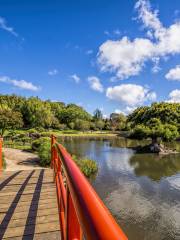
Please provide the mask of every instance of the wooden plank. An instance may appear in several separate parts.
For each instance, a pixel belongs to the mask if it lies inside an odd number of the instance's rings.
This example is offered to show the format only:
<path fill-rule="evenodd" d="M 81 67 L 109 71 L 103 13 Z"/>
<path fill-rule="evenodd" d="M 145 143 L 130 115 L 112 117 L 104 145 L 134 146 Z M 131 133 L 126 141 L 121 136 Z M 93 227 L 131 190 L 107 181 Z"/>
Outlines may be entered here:
<path fill-rule="evenodd" d="M 48 233 L 56 231 L 60 230 L 59 229 L 59 221 L 57 221 L 55 222 L 45 223 L 39 224 L 35 226 L 35 234 L 44 233 Z M 15 237 L 23 236 L 24 232 L 25 226 L 22 226 L 18 227 L 8 228 L 5 233 L 3 237 L 3 239 Z M 28 225 L 28 229 L 26 235 L 31 235 L 32 233 L 32 229 L 33 225 Z"/>
<path fill-rule="evenodd" d="M 28 235 L 26 236 L 26 240 L 33 240 L 31 239 L 36 240 L 61 240 L 61 235 L 60 237 L 59 231 L 53 231 L 50 233 L 44 233 L 36 234 L 32 236 L 33 235 Z M 13 237 L 11 238 L 6 238 L 6 240 L 22 240 L 22 237 Z"/>
<path fill-rule="evenodd" d="M 56 214 L 52 214 L 50 215 L 38 216 L 30 219 L 30 224 L 35 224 L 33 223 L 37 224 L 46 223 L 50 222 L 59 221 L 59 216 Z M 26 224 L 26 218 L 22 218 L 24 219 L 12 219 L 9 223 L 8 228 L 12 227 L 25 226 Z M 5 225 L 1 225 L 1 228 L 4 228 Z"/>
<path fill-rule="evenodd" d="M 39 170 L 34 170 L 33 175 L 32 170 L 17 172 L 7 172 L 0 175 L 0 186 L 2 186 L 0 193 L 0 239 L 18 240 L 21 239 L 35 239 L 39 240 L 44 239 L 51 240 L 55 239 L 60 239 L 59 215 L 58 210 L 56 193 L 56 189 L 55 185 L 53 181 L 53 172 L 49 169 L 45 170 L 37 169 Z M 32 174 L 29 180 L 26 180 L 30 174 L 31 174 Z M 26 181 L 26 184 L 23 188 L 22 186 Z"/>

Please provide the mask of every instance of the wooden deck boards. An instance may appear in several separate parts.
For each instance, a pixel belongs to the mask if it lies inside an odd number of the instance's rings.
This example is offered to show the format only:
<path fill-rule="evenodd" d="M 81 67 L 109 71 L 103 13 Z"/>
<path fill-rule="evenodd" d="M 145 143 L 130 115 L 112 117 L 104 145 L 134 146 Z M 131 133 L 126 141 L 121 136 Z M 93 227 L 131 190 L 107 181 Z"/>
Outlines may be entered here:
<path fill-rule="evenodd" d="M 26 240 L 30 240 L 34 239 L 39 240 L 43 239 L 52 240 L 60 240 L 60 233 L 59 222 L 58 209 L 56 197 L 56 190 L 55 185 L 53 182 L 53 174 L 52 170 L 48 169 L 37 169 L 39 170 L 34 170 L 10 172 L 6 172 L 0 173 L 0 239 L 19 240 L 21 239 Z"/>

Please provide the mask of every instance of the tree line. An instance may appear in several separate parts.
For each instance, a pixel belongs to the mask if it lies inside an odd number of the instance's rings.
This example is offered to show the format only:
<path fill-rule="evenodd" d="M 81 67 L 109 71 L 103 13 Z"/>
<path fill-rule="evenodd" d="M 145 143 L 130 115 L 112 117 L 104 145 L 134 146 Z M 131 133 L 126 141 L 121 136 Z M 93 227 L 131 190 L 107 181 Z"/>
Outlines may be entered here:
<path fill-rule="evenodd" d="M 98 109 L 95 110 L 93 115 L 89 114 L 86 110 L 79 106 L 75 104 L 66 104 L 62 102 L 53 102 L 49 100 L 44 101 L 37 97 L 33 97 L 27 98 L 15 95 L 0 95 L 0 135 L 4 135 L 5 130 L 7 129 L 30 128 L 66 130 L 66 129 L 86 131 L 89 130 L 120 130 L 126 127 L 126 117 L 122 114 L 111 113 L 110 118 L 104 119 L 101 111 Z"/>
<path fill-rule="evenodd" d="M 180 136 L 180 103 L 175 103 L 162 102 L 158 103 L 154 103 L 150 106 L 143 106 L 136 109 L 129 115 L 127 121 L 132 130 L 130 136 L 135 138 L 142 139 L 151 138 L 153 142 L 157 142 L 158 138 L 160 138 L 165 141 L 170 141 L 176 139 Z"/>
<path fill-rule="evenodd" d="M 27 98 L 15 95 L 0 95 L 0 135 L 3 135 L 6 129 L 28 129 L 33 128 L 41 130 L 45 129 L 68 130 L 92 131 L 103 130 L 116 131 L 125 130 L 129 132 L 129 137 L 134 138 L 143 139 L 150 138 L 156 142 L 159 137 L 163 140 L 168 141 L 176 139 L 180 136 L 180 103 L 170 103 L 166 102 L 154 103 L 149 106 L 142 106 L 135 109 L 132 113 L 127 116 L 123 115 L 124 114 L 111 113 L 108 118 L 103 118 L 102 112 L 98 109 L 95 110 L 93 115 L 89 114 L 84 108 L 74 104 L 66 104 L 62 102 L 53 102 L 49 100 L 44 101 L 37 97 L 33 97 Z"/>

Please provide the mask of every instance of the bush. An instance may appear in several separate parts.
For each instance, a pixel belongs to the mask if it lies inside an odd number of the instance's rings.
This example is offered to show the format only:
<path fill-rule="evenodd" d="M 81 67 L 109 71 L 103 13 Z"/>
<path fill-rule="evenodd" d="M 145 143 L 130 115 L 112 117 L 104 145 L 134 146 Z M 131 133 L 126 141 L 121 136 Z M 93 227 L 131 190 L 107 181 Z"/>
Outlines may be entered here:
<path fill-rule="evenodd" d="M 50 142 L 50 138 L 48 137 L 42 137 L 38 139 L 33 141 L 31 145 L 32 150 L 34 151 L 38 151 L 40 147 L 40 146 L 46 142 Z"/>
<path fill-rule="evenodd" d="M 52 133 L 50 132 L 42 132 L 41 135 L 43 137 L 51 137 Z"/>
<path fill-rule="evenodd" d="M 76 157 L 78 156 L 73 155 L 72 157 L 75 162 L 86 177 L 90 177 L 97 173 L 98 169 L 97 163 L 93 160 L 86 158 L 81 158 L 83 159 Z"/>
<path fill-rule="evenodd" d="M 33 133 L 37 133 L 37 130 L 33 128 L 30 129 L 26 131 L 30 134 Z"/>
<path fill-rule="evenodd" d="M 47 140 L 41 142 L 39 147 L 38 149 L 38 153 L 40 160 L 40 165 L 44 167 L 50 166 L 51 160 L 51 145 L 50 140 L 49 138 L 47 142 Z"/>
<path fill-rule="evenodd" d="M 24 146 L 26 143 L 31 143 L 31 138 L 27 137 L 22 137 L 24 138 L 20 138 L 19 141 L 23 143 Z"/>
<path fill-rule="evenodd" d="M 44 167 L 50 166 L 51 160 L 51 145 L 50 138 L 41 138 L 32 142 L 32 149 L 38 152 L 38 155 L 40 159 L 40 165 Z M 73 159 L 87 178 L 95 174 L 98 170 L 97 163 L 94 161 L 90 159 L 84 158 L 81 159 L 74 155 L 72 157 Z"/>

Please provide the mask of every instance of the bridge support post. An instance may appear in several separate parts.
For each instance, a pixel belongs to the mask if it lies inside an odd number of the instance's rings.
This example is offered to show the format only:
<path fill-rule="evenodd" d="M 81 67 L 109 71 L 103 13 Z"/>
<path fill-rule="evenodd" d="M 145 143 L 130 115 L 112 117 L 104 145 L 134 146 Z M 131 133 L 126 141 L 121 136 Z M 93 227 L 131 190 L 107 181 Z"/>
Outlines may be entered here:
<path fill-rule="evenodd" d="M 3 138 L 0 137 L 0 170 L 4 169 L 3 168 L 3 159 L 2 152 L 3 142 Z"/>
<path fill-rule="evenodd" d="M 55 154 L 54 145 L 56 141 L 56 138 L 53 134 L 51 137 L 51 168 L 55 167 L 52 165 L 54 165 L 55 155 L 54 157 Z"/>
<path fill-rule="evenodd" d="M 82 232 L 77 216 L 72 200 L 72 198 L 68 188 L 68 186 L 66 186 L 66 201 L 67 205 L 65 211 L 65 221 L 66 231 L 66 235 L 65 239 L 68 240 L 76 239 L 80 240 L 84 239 L 82 237 Z"/>

